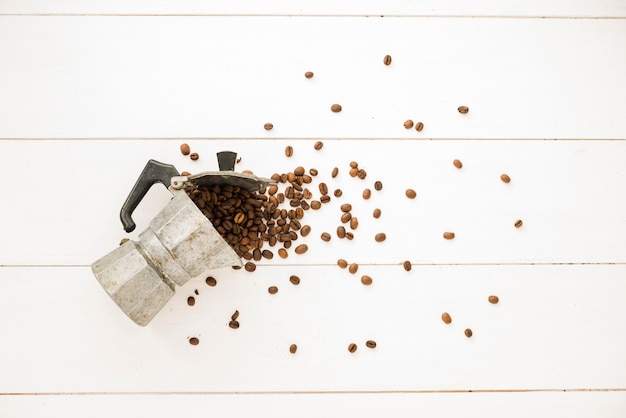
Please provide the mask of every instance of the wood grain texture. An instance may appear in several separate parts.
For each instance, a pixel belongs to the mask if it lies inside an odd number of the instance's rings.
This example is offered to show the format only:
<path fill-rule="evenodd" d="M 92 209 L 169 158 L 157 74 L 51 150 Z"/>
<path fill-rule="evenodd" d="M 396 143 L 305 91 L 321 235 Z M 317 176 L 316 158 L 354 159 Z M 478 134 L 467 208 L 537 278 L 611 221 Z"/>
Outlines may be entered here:
<path fill-rule="evenodd" d="M 430 138 L 555 139 L 570 138 L 625 139 L 626 85 L 622 82 L 626 69 L 626 27 L 621 20 L 513 19 L 245 17 L 58 17 L 0 16 L 0 114 L 4 115 L 0 138 L 126 138 L 135 137 L 286 138 Z M 406 118 L 425 123 L 422 133 L 402 127 Z M 470 113 L 462 116 L 456 111 L 459 105 L 469 106 Z M 332 103 L 342 104 L 342 113 L 329 111 Z M 394 58 L 391 66 L 382 64 L 386 53 Z M 272 132 L 262 129 L 266 121 L 275 124 Z M 314 71 L 315 78 L 305 79 L 304 71 Z"/>

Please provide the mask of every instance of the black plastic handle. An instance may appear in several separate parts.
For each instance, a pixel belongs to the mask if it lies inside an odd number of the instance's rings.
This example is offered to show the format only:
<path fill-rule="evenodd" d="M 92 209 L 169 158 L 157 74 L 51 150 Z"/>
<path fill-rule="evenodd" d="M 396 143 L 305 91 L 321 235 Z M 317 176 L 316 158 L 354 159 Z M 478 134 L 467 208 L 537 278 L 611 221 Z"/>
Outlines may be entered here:
<path fill-rule="evenodd" d="M 230 151 L 223 151 L 217 153 L 218 165 L 220 171 L 234 171 L 235 166 L 236 162 L 237 153 Z"/>
<path fill-rule="evenodd" d="M 179 173 L 173 165 L 162 163 L 151 159 L 147 163 L 123 205 L 120 212 L 120 218 L 126 232 L 131 232 L 135 229 L 136 225 L 132 218 L 133 212 L 152 186 L 157 182 L 162 183 L 165 187 L 169 187 L 172 177 L 179 176 Z"/>

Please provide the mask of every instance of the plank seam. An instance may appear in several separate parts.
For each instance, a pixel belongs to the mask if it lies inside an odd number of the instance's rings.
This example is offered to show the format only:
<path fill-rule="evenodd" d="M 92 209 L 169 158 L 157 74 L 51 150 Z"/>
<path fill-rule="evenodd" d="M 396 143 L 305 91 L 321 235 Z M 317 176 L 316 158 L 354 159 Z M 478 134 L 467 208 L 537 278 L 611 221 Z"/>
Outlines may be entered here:
<path fill-rule="evenodd" d="M 235 17 L 247 17 L 288 18 L 428 18 L 457 19 L 529 19 L 582 20 L 621 20 L 626 19 L 626 16 L 609 16 L 605 15 L 589 16 L 565 15 L 465 15 L 443 14 L 439 15 L 435 14 L 385 14 L 381 15 L 369 14 L 259 14 L 219 14 L 201 13 L 197 14 L 181 13 L 174 14 L 160 13 L 138 13 L 134 14 L 126 13 L 0 13 L 0 16 L 15 17 L 27 17 L 31 16 L 38 17 Z"/>

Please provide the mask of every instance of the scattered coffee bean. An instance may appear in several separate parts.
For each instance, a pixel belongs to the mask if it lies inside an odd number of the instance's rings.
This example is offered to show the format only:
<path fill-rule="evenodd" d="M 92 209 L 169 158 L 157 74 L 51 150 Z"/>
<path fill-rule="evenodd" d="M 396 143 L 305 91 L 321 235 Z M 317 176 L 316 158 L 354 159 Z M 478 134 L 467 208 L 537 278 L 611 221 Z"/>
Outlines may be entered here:
<path fill-rule="evenodd" d="M 392 61 L 392 59 L 390 55 L 385 55 L 384 60 L 383 58 L 384 65 L 390 65 Z"/>
<path fill-rule="evenodd" d="M 405 121 L 404 124 L 405 129 L 410 129 L 414 126 L 414 122 L 410 119 L 409 119 Z"/>
<path fill-rule="evenodd" d="M 342 259 L 338 259 L 337 264 L 340 268 L 346 268 L 348 266 L 348 262 L 346 260 Z"/>
<path fill-rule="evenodd" d="M 352 177 L 356 177 L 358 173 L 358 168 L 351 168 L 349 171 L 349 175 Z"/>
<path fill-rule="evenodd" d="M 313 78 L 314 74 L 314 73 L 310 71 L 306 71 L 308 72 L 304 72 L 306 73 L 304 74 L 306 78 L 311 79 L 309 78 Z"/>
<path fill-rule="evenodd" d="M 299 244 L 295 249 L 295 253 L 298 254 L 303 254 L 308 250 L 308 246 L 305 244 Z"/>
<path fill-rule="evenodd" d="M 336 189 L 333 194 L 334 194 L 335 197 L 341 197 L 343 192 L 342 191 L 341 189 Z"/>
<path fill-rule="evenodd" d="M 455 167 L 459 169 L 462 168 L 463 165 L 461 161 L 457 159 L 456 158 L 453 162 L 453 164 Z"/>
<path fill-rule="evenodd" d="M 264 129 L 269 131 L 273 129 L 273 124 L 271 123 L 265 123 L 264 125 Z"/>
<path fill-rule="evenodd" d="M 354 234 L 353 233 L 348 231 L 347 233 L 346 231 L 346 236 L 344 237 L 348 240 L 352 240 L 354 238 Z"/>
<path fill-rule="evenodd" d="M 194 291 L 195 295 L 199 295 L 199 292 L 196 288 Z"/>
<path fill-rule="evenodd" d="M 361 282 L 362 284 L 367 286 L 372 284 L 373 283 L 373 279 L 369 276 L 367 275 L 363 275 L 361 278 Z"/>
<path fill-rule="evenodd" d="M 511 180 L 509 176 L 510 175 L 504 174 L 503 173 L 500 177 L 501 181 L 503 181 L 505 183 L 510 183 Z"/>
<path fill-rule="evenodd" d="M 376 342 L 372 340 L 368 340 L 367 342 L 366 340 L 366 347 L 371 348 L 376 348 L 377 344 Z"/>
<path fill-rule="evenodd" d="M 180 150 L 183 155 L 189 155 L 190 153 L 190 147 L 188 144 L 184 143 L 180 145 Z"/>
<path fill-rule="evenodd" d="M 295 354 L 297 350 L 297 345 L 295 344 L 291 344 L 289 348 L 289 352 L 292 354 Z"/>
<path fill-rule="evenodd" d="M 262 253 L 263 258 L 268 259 L 272 259 L 273 257 L 273 253 L 269 250 L 263 250 Z"/>
<path fill-rule="evenodd" d="M 473 333 L 471 329 L 467 328 L 464 332 L 465 336 L 469 338 L 472 337 Z"/>
<path fill-rule="evenodd" d="M 358 228 L 358 218 L 356 217 L 352 217 L 350 220 L 350 227 L 353 231 L 354 230 Z"/>
<path fill-rule="evenodd" d="M 343 212 L 350 212 L 352 209 L 352 205 L 348 203 L 347 203 L 340 205 L 340 210 Z"/>
<path fill-rule="evenodd" d="M 405 192 L 406 197 L 408 197 L 410 199 L 415 199 L 417 194 L 416 194 L 415 190 L 411 189 L 407 189 Z"/>
<path fill-rule="evenodd" d="M 190 154 L 190 159 L 194 161 L 199 159 L 199 154 L 195 152 Z"/>
<path fill-rule="evenodd" d="M 523 225 L 523 221 L 518 219 L 514 224 L 515 228 L 519 228 Z"/>
<path fill-rule="evenodd" d="M 233 320 L 234 321 L 238 319 L 239 315 L 239 311 L 237 309 L 231 316 L 231 320 Z"/>
<path fill-rule="evenodd" d="M 353 353 L 357 351 L 357 345 L 354 343 L 350 343 L 348 347 L 348 351 L 351 353 Z"/>
<path fill-rule="evenodd" d="M 383 186 L 381 181 L 376 181 L 374 184 L 374 189 L 378 191 L 382 190 Z"/>
<path fill-rule="evenodd" d="M 386 237 L 386 234 L 384 233 L 379 233 L 375 235 L 375 241 L 377 242 L 381 242 L 385 241 Z"/>
<path fill-rule="evenodd" d="M 416 131 L 421 132 L 423 129 L 424 128 L 424 124 L 422 122 L 418 122 L 415 126 Z"/>
<path fill-rule="evenodd" d="M 189 343 L 194 346 L 199 344 L 199 339 L 195 337 L 191 337 L 189 340 Z"/>
<path fill-rule="evenodd" d="M 412 269 L 412 265 L 411 262 L 407 260 L 403 262 L 403 267 L 405 270 L 406 271 L 410 271 Z"/>
<path fill-rule="evenodd" d="M 331 201 L 331 197 L 328 195 L 322 195 L 320 198 L 321 203 L 327 203 Z"/>
<path fill-rule="evenodd" d="M 195 304 L 195 298 L 193 296 L 189 296 L 187 300 L 187 304 L 190 306 L 194 306 Z"/>
<path fill-rule="evenodd" d="M 282 248 L 278 250 L 278 254 L 282 259 L 286 259 L 288 256 L 288 252 L 283 248 Z"/>
<path fill-rule="evenodd" d="M 451 316 L 446 312 L 444 312 L 441 316 L 442 321 L 446 324 L 450 324 L 452 321 Z"/>
<path fill-rule="evenodd" d="M 358 169 L 357 173 L 357 177 L 360 179 L 365 179 L 367 174 L 365 170 L 363 169 Z"/>
<path fill-rule="evenodd" d="M 287 146 L 285 149 L 285 154 L 287 157 L 291 157 L 293 154 L 293 147 L 291 146 Z"/>
<path fill-rule="evenodd" d="M 205 281 L 207 285 L 212 287 L 216 286 L 217 282 L 215 278 L 210 276 L 208 277 L 207 277 Z"/>
<path fill-rule="evenodd" d="M 453 232 L 444 232 L 443 234 L 443 238 L 446 239 L 450 240 L 455 238 L 455 233 Z"/>
<path fill-rule="evenodd" d="M 299 166 L 295 168 L 293 174 L 296 176 L 300 176 L 304 175 L 305 171 L 304 167 L 300 166 Z M 295 177 L 294 180 L 295 182 Z"/>
<path fill-rule="evenodd" d="M 352 217 L 351 213 L 350 212 L 346 212 L 341 215 L 341 221 L 342 223 L 346 223 L 350 221 Z"/>
<path fill-rule="evenodd" d="M 249 272 L 254 272 L 256 269 L 256 264 L 255 264 L 252 262 L 246 262 L 244 266 L 245 270 Z"/>
<path fill-rule="evenodd" d="M 377 208 L 373 211 L 373 217 L 377 219 L 381 216 L 381 210 Z"/>
<path fill-rule="evenodd" d="M 294 285 L 299 285 L 301 280 L 300 279 L 299 277 L 295 275 L 291 275 L 289 279 L 290 282 Z"/>
<path fill-rule="evenodd" d="M 321 207 L 321 202 L 316 200 L 310 203 L 310 207 L 315 210 L 319 210 Z"/>
<path fill-rule="evenodd" d="M 124 244 L 130 240 L 128 238 L 124 238 L 122 239 L 121 240 L 119 244 L 120 246 Z"/>
<path fill-rule="evenodd" d="M 231 320 L 228 325 L 229 325 L 230 328 L 234 329 L 238 329 L 240 325 L 238 321 L 234 320 Z"/>
<path fill-rule="evenodd" d="M 458 112 L 462 114 L 467 114 L 469 112 L 469 108 L 466 106 L 459 106 L 458 108 Z"/>
<path fill-rule="evenodd" d="M 490 295 L 488 298 L 489 303 L 496 304 L 499 302 L 499 297 L 494 295 Z"/>
<path fill-rule="evenodd" d="M 272 286 L 268 287 L 268 293 L 271 294 L 276 294 L 278 292 L 278 288 L 275 286 Z"/>
<path fill-rule="evenodd" d="M 321 238 L 322 240 L 327 242 L 331 240 L 331 235 L 329 233 L 325 232 L 324 231 L 321 235 Z"/>
<path fill-rule="evenodd" d="M 345 238 L 346 234 L 346 230 L 344 226 L 338 226 L 336 232 L 338 237 L 341 238 Z"/>
<path fill-rule="evenodd" d="M 328 187 L 325 182 L 320 182 L 318 188 L 319 186 L 319 190 L 322 195 L 327 195 L 328 193 Z"/>
<path fill-rule="evenodd" d="M 342 106 L 338 104 L 333 104 L 331 107 L 331 111 L 336 113 L 341 112 L 342 108 Z"/>
<path fill-rule="evenodd" d="M 318 170 L 314 168 L 310 168 L 312 169 L 309 169 L 309 174 L 312 176 L 317 176 L 319 172 L 318 171 Z"/>
<path fill-rule="evenodd" d="M 371 190 L 367 188 L 365 190 L 364 188 L 362 195 L 363 199 L 367 200 L 368 199 L 371 197 Z"/>
<path fill-rule="evenodd" d="M 304 225 L 301 229 L 300 231 L 300 235 L 304 237 L 306 237 L 311 232 L 311 228 L 309 225 Z"/>
<path fill-rule="evenodd" d="M 324 144 L 323 143 L 322 141 L 317 141 L 314 145 L 314 149 L 316 150 L 320 150 L 322 149 Z"/>
<path fill-rule="evenodd" d="M 351 274 L 356 274 L 357 270 L 358 272 L 359 265 L 355 263 L 352 263 L 348 268 L 348 269 Z"/>
<path fill-rule="evenodd" d="M 334 167 L 331 173 L 331 177 L 335 179 L 338 174 L 338 167 Z"/>
<path fill-rule="evenodd" d="M 190 176 L 191 174 L 191 173 L 187 171 L 184 171 L 179 174 L 182 176 Z"/>

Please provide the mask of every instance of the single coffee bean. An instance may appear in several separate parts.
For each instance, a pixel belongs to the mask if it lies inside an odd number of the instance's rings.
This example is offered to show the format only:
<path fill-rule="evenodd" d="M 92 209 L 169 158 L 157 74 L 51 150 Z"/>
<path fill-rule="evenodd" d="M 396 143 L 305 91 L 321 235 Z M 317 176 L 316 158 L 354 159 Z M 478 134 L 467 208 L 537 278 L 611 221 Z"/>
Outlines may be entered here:
<path fill-rule="evenodd" d="M 322 195 L 327 195 L 328 193 L 328 187 L 325 182 L 321 182 L 318 187 L 319 187 L 319 190 Z"/>
<path fill-rule="evenodd" d="M 358 228 L 358 218 L 356 217 L 352 217 L 350 220 L 350 228 L 354 230 Z"/>
<path fill-rule="evenodd" d="M 363 199 L 368 200 L 371 196 L 371 190 L 367 188 L 365 190 L 364 188 L 362 195 Z"/>
<path fill-rule="evenodd" d="M 382 190 L 383 186 L 381 181 L 376 181 L 374 184 L 374 189 L 378 191 Z"/>
<path fill-rule="evenodd" d="M 322 195 L 320 198 L 321 203 L 327 203 L 331 201 L 331 197 L 328 195 Z"/>
<path fill-rule="evenodd" d="M 462 114 L 467 114 L 469 112 L 469 108 L 466 106 L 459 106 L 458 108 L 458 112 Z"/>
<path fill-rule="evenodd" d="M 338 167 L 334 167 L 331 173 L 331 177 L 335 179 L 338 174 Z"/>
<path fill-rule="evenodd" d="M 291 146 L 287 146 L 285 149 L 285 154 L 287 157 L 291 157 L 293 154 L 293 147 Z"/>
<path fill-rule="evenodd" d="M 310 168 L 312 169 L 309 169 L 309 174 L 312 176 L 317 176 L 319 172 L 318 171 L 318 170 L 314 168 Z"/>
<path fill-rule="evenodd" d="M 464 332 L 465 336 L 469 338 L 472 337 L 473 333 L 471 329 L 467 328 Z"/>
<path fill-rule="evenodd" d="M 247 262 L 244 267 L 246 271 L 250 272 L 254 272 L 256 269 L 256 265 L 252 262 Z"/>
<path fill-rule="evenodd" d="M 410 198 L 408 199 L 412 199 L 416 198 L 416 194 L 415 190 L 411 189 L 407 189 L 405 192 L 406 197 Z"/>
<path fill-rule="evenodd" d="M 199 344 L 199 339 L 195 337 L 191 337 L 189 340 L 189 343 L 194 346 Z"/>
<path fill-rule="evenodd" d="M 322 141 L 317 141 L 314 145 L 314 149 L 316 150 L 320 150 L 322 149 L 324 144 L 323 143 Z"/>
<path fill-rule="evenodd" d="M 199 295 L 199 293 L 198 289 L 195 289 L 194 291 L 195 295 Z"/>
<path fill-rule="evenodd" d="M 379 218 L 381 215 L 381 210 L 377 208 L 373 211 L 373 217 L 375 218 Z"/>
<path fill-rule="evenodd" d="M 195 152 L 189 155 L 191 160 L 195 160 L 194 161 L 199 159 L 199 154 Z"/>
<path fill-rule="evenodd" d="M 446 324 L 450 324 L 452 321 L 451 316 L 446 312 L 444 312 L 441 316 L 442 321 Z"/>
<path fill-rule="evenodd" d="M 305 244 L 299 244 L 295 249 L 295 253 L 298 254 L 303 254 L 308 251 L 308 246 Z"/>
<path fill-rule="evenodd" d="M 351 353 L 353 353 L 357 351 L 357 345 L 354 343 L 350 343 L 348 347 L 348 351 Z"/>
<path fill-rule="evenodd" d="M 455 167 L 459 169 L 462 168 L 463 165 L 461 161 L 457 159 L 456 158 L 453 162 L 453 164 Z"/>
<path fill-rule="evenodd" d="M 314 74 L 314 73 L 310 71 L 306 71 L 308 72 L 304 72 L 306 73 L 304 74 L 306 78 L 311 79 L 309 78 L 313 78 Z"/>
<path fill-rule="evenodd" d="M 311 227 L 308 225 L 304 225 L 300 230 L 300 235 L 304 237 L 308 236 L 311 231 Z"/>
<path fill-rule="evenodd" d="M 289 352 L 292 354 L 295 354 L 297 350 L 297 345 L 295 344 L 291 344 L 289 348 Z"/>
<path fill-rule="evenodd" d="M 183 171 L 179 174 L 182 176 L 190 176 L 191 174 L 191 173 L 187 171 Z"/>
<path fill-rule="evenodd" d="M 348 271 L 352 274 L 356 274 L 357 270 L 358 272 L 359 265 L 355 263 L 353 263 L 348 267 Z"/>
<path fill-rule="evenodd" d="M 358 168 L 351 168 L 349 171 L 349 175 L 352 177 L 356 177 L 358 173 Z"/>
<path fill-rule="evenodd" d="M 122 239 L 121 240 L 119 244 L 120 246 L 124 244 L 130 240 L 128 238 L 124 238 Z"/>
<path fill-rule="evenodd" d="M 278 255 L 283 259 L 286 259 L 288 257 L 288 253 L 284 248 L 280 248 L 278 251 Z"/>
<path fill-rule="evenodd" d="M 296 176 L 300 176 L 304 175 L 305 171 L 304 167 L 300 166 L 299 166 L 294 169 L 293 174 Z M 295 182 L 295 177 L 294 180 Z"/>
<path fill-rule="evenodd" d="M 377 344 L 376 342 L 372 340 L 368 340 L 367 342 L 366 340 L 366 347 L 371 348 L 376 348 Z"/>
<path fill-rule="evenodd" d="M 523 225 L 523 221 L 518 219 L 515 223 L 515 225 L 514 223 L 515 228 L 519 228 Z"/>
<path fill-rule="evenodd" d="M 228 325 L 229 325 L 230 328 L 234 329 L 238 329 L 240 325 L 238 321 L 234 320 L 231 320 Z"/>
<path fill-rule="evenodd" d="M 234 216 L 234 217 L 233 221 L 237 224 L 241 224 L 246 220 L 246 216 L 244 213 L 240 212 Z"/>
<path fill-rule="evenodd" d="M 355 235 L 351 232 L 349 231 L 347 232 L 346 233 L 345 239 L 346 238 L 348 240 L 353 240 L 354 236 Z"/>
<path fill-rule="evenodd" d="M 215 278 L 208 276 L 205 281 L 207 285 L 212 287 L 216 286 L 217 282 Z"/>
<path fill-rule="evenodd" d="M 446 239 L 450 240 L 455 238 L 455 233 L 453 232 L 444 232 L 443 234 L 443 238 Z"/>
<path fill-rule="evenodd" d="M 338 259 L 337 264 L 340 268 L 346 268 L 348 266 L 348 262 L 344 259 Z"/>
<path fill-rule="evenodd" d="M 392 61 L 392 59 L 390 55 L 385 55 L 384 60 L 383 58 L 384 65 L 390 65 Z"/>
<path fill-rule="evenodd" d="M 188 144 L 184 143 L 180 145 L 180 150 L 183 155 L 189 155 L 190 153 L 190 147 Z"/>
<path fill-rule="evenodd" d="M 366 285 L 370 285 L 373 283 L 373 279 L 369 276 L 367 275 L 363 275 L 361 278 L 361 282 L 362 284 L 368 286 Z"/>
<path fill-rule="evenodd" d="M 508 174 L 501 174 L 500 179 L 505 183 L 510 183 L 511 179 Z"/>
<path fill-rule="evenodd" d="M 275 286 L 272 286 L 268 287 L 268 293 L 271 294 L 276 294 L 278 292 L 278 288 Z"/>
<path fill-rule="evenodd" d="M 238 319 L 239 315 L 239 311 L 237 309 L 231 316 L 231 320 L 233 320 L 234 321 Z"/>
<path fill-rule="evenodd" d="M 410 129 L 414 126 L 414 122 L 410 119 L 409 119 L 405 121 L 404 124 L 405 129 Z"/>
<path fill-rule="evenodd" d="M 273 253 L 269 250 L 263 250 L 262 253 L 262 257 L 266 259 L 272 259 L 273 257 Z"/>
<path fill-rule="evenodd" d="M 324 231 L 321 235 L 321 238 L 322 240 L 327 242 L 331 240 L 331 235 L 329 233 L 325 232 Z"/>
<path fill-rule="evenodd" d="M 352 209 L 352 205 L 348 203 L 347 203 L 340 205 L 340 210 L 343 212 L 350 212 Z"/>
<path fill-rule="evenodd" d="M 386 237 L 386 234 L 384 233 L 379 233 L 375 235 L 375 241 L 377 242 L 381 242 L 385 241 Z"/>
<path fill-rule="evenodd" d="M 405 270 L 406 271 L 410 271 L 412 269 L 412 265 L 411 262 L 407 260 L 403 262 L 403 267 Z"/>
<path fill-rule="evenodd" d="M 195 298 L 193 296 L 189 296 L 187 300 L 188 305 L 190 306 L 194 306 L 195 304 Z"/>
<path fill-rule="evenodd" d="M 264 129 L 269 131 L 273 129 L 273 124 L 271 123 L 265 123 L 264 125 Z"/>
<path fill-rule="evenodd" d="M 344 226 L 338 226 L 336 232 L 338 237 L 341 238 L 345 238 L 346 234 L 346 230 Z"/>
<path fill-rule="evenodd" d="M 292 284 L 295 285 L 299 285 L 301 280 L 300 279 L 299 277 L 295 275 L 291 275 L 289 279 Z"/>
<path fill-rule="evenodd" d="M 311 201 L 310 206 L 312 209 L 317 210 L 321 208 L 321 202 L 317 200 L 313 200 L 315 201 Z"/>
<path fill-rule="evenodd" d="M 415 126 L 416 131 L 421 132 L 423 129 L 424 128 L 424 124 L 422 122 L 418 122 Z"/>
<path fill-rule="evenodd" d="M 335 197 L 341 197 L 343 192 L 342 191 L 341 189 L 337 189 L 333 191 L 335 192 L 333 193 Z"/>
<path fill-rule="evenodd" d="M 351 213 L 349 212 L 344 212 L 341 217 L 341 221 L 342 223 L 346 223 L 350 221 L 352 217 Z"/>
<path fill-rule="evenodd" d="M 363 169 L 358 169 L 357 173 L 357 177 L 360 179 L 365 179 L 367 174 L 365 170 Z"/>
<path fill-rule="evenodd" d="M 496 304 L 500 301 L 499 300 L 498 296 L 492 295 L 491 294 L 488 298 L 489 303 Z"/>
<path fill-rule="evenodd" d="M 331 107 L 331 111 L 336 113 L 341 112 L 342 108 L 342 106 L 338 104 L 333 104 Z"/>

